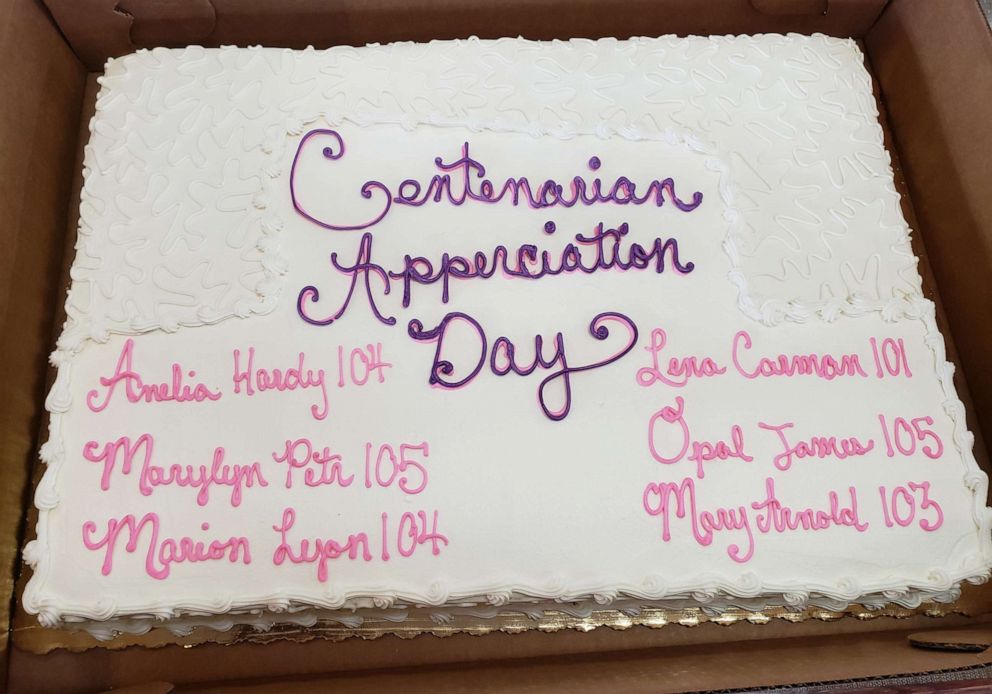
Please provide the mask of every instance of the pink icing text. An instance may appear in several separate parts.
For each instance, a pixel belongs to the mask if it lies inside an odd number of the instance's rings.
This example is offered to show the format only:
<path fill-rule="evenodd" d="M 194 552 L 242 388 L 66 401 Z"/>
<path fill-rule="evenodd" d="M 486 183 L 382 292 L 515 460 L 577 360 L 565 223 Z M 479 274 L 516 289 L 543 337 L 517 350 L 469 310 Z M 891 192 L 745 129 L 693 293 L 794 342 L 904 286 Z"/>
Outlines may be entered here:
<path fill-rule="evenodd" d="M 406 494 L 415 495 L 424 490 L 428 483 L 428 473 L 424 464 L 429 455 L 429 446 L 426 441 L 419 444 L 410 444 L 404 443 L 399 446 L 399 456 L 393 446 L 389 444 L 380 445 L 376 454 L 372 455 L 374 447 L 372 443 L 365 443 L 365 488 L 372 488 L 374 483 L 380 487 L 389 487 L 395 483 Z"/>
<path fill-rule="evenodd" d="M 722 367 L 709 357 L 688 356 L 680 359 L 675 357 L 670 358 L 666 369 L 662 370 L 659 355 L 664 348 L 667 340 L 666 332 L 660 328 L 654 328 L 651 333 L 650 343 L 645 349 L 651 357 L 651 366 L 638 369 L 636 376 L 637 383 L 644 387 L 648 387 L 658 382 L 674 387 L 682 387 L 686 385 L 690 378 L 698 378 L 718 376 L 726 373 L 726 367 Z"/>
<path fill-rule="evenodd" d="M 860 362 L 860 357 L 856 354 L 844 354 L 838 358 L 833 355 L 812 353 L 802 354 L 780 354 L 773 357 L 761 357 L 755 364 L 748 364 L 743 362 L 752 346 L 752 338 L 746 330 L 737 331 L 733 341 L 732 361 L 737 371 L 747 379 L 756 379 L 762 377 L 778 377 L 814 376 L 828 381 L 841 377 L 868 377 Z"/>
<path fill-rule="evenodd" d="M 220 399 L 222 393 L 213 391 L 203 384 L 186 384 L 185 378 L 195 378 L 196 371 L 185 371 L 179 363 L 173 363 L 171 369 L 172 377 L 171 381 L 158 383 L 146 383 L 142 377 L 133 367 L 134 340 L 128 337 L 118 359 L 114 374 L 108 377 L 100 377 L 99 382 L 105 391 L 101 402 L 99 390 L 94 389 L 87 392 L 86 402 L 89 409 L 94 412 L 101 412 L 109 405 L 118 385 L 123 384 L 126 398 L 131 403 L 148 402 L 192 402 L 215 401 Z"/>
<path fill-rule="evenodd" d="M 230 504 L 235 507 L 240 506 L 244 489 L 258 485 L 262 487 L 268 486 L 258 462 L 247 465 L 236 464 L 232 465 L 223 462 L 226 454 L 224 447 L 215 448 L 210 467 L 202 464 L 198 466 L 173 464 L 165 468 L 152 463 L 154 440 L 150 434 L 146 433 L 138 437 L 133 443 L 129 437 L 123 436 L 102 446 L 96 441 L 89 441 L 84 445 L 83 456 L 88 461 L 103 464 L 101 479 L 101 490 L 109 491 L 112 475 L 120 459 L 120 474 L 130 475 L 136 455 L 142 454 L 138 486 L 142 495 L 150 496 L 156 487 L 172 485 L 197 489 L 197 503 L 204 507 L 209 501 L 210 491 L 214 485 L 231 487 Z"/>
<path fill-rule="evenodd" d="M 303 352 L 299 353 L 296 365 L 283 369 L 276 368 L 272 369 L 256 368 L 254 363 L 255 347 L 249 347 L 246 361 L 242 367 L 240 349 L 233 350 L 234 368 L 233 380 L 234 384 L 234 392 L 240 394 L 243 387 L 246 396 L 253 396 L 257 392 L 272 390 L 283 392 L 315 388 L 319 389 L 321 402 L 311 406 L 311 415 L 318 420 L 326 419 L 329 409 L 329 399 L 324 369 L 308 369 L 305 365 L 306 356 Z"/>
<path fill-rule="evenodd" d="M 287 562 L 291 564 L 317 564 L 317 581 L 324 583 L 329 577 L 328 562 L 341 558 L 370 562 L 374 560 L 369 535 L 365 532 L 351 533 L 342 541 L 329 538 L 302 539 L 294 542 L 287 537 L 297 522 L 296 509 L 288 507 L 284 509 L 281 522 L 272 527 L 280 536 L 280 542 L 273 554 L 273 565 L 280 566 Z M 390 546 L 394 547 L 401 556 L 409 557 L 421 546 L 430 544 L 433 555 L 438 555 L 442 547 L 448 544 L 448 538 L 438 531 L 438 513 L 435 509 L 431 515 L 424 511 L 402 513 L 394 536 L 390 529 L 389 513 L 381 513 L 381 533 L 379 558 L 383 561 L 390 561 Z"/>
<path fill-rule="evenodd" d="M 134 514 L 108 520 L 105 533 L 97 538 L 98 526 L 92 521 L 85 522 L 82 527 L 83 545 L 91 551 L 104 550 L 104 559 L 101 569 L 102 576 L 112 573 L 115 554 L 119 548 L 118 542 L 123 534 L 126 539 L 124 550 L 129 553 L 137 552 L 142 535 L 146 528 L 150 528 L 144 562 L 145 572 L 154 579 L 163 580 L 169 577 L 173 564 L 226 560 L 232 563 L 240 562 L 246 565 L 251 563 L 248 537 L 235 536 L 222 540 L 198 540 L 185 536 L 177 538 L 168 537 L 160 539 L 160 519 L 156 513 L 147 513 L 138 520 Z M 203 522 L 200 527 L 205 532 L 209 530 L 209 523 Z"/>
<path fill-rule="evenodd" d="M 874 449 L 874 439 L 869 439 L 864 443 L 855 437 L 842 438 L 839 440 L 835 437 L 815 436 L 801 440 L 794 444 L 789 441 L 786 436 L 786 431 L 794 427 L 794 423 L 789 422 L 778 425 L 772 425 L 762 422 L 758 422 L 759 428 L 775 432 L 783 448 L 782 452 L 775 455 L 773 461 L 776 468 L 783 471 L 789 470 L 795 460 L 810 458 L 824 459 L 829 458 L 840 460 L 865 455 Z"/>
<path fill-rule="evenodd" d="M 824 530 L 833 527 L 849 527 L 858 532 L 866 532 L 868 523 L 860 519 L 857 492 L 854 487 L 848 487 L 843 501 L 841 492 L 829 490 L 826 509 L 792 508 L 777 497 L 774 480 L 770 477 L 765 479 L 765 497 L 746 506 L 719 507 L 713 510 L 702 510 L 698 507 L 695 480 L 688 476 L 680 482 L 652 482 L 645 487 L 642 497 L 643 508 L 651 516 L 660 516 L 662 520 L 662 541 L 671 541 L 671 523 L 673 518 L 689 519 L 692 536 L 699 546 L 709 546 L 718 532 L 742 532 L 745 546 L 738 542 L 727 545 L 727 554 L 734 562 L 747 563 L 755 553 L 755 531 L 761 534 Z"/>
<path fill-rule="evenodd" d="M 721 440 L 713 442 L 693 440 L 684 417 L 684 399 L 678 396 L 674 407 L 666 406 L 652 415 L 648 425 L 648 446 L 653 458 L 662 464 L 674 464 L 684 459 L 688 452 L 688 460 L 696 464 L 696 476 L 700 479 L 705 478 L 704 463 L 716 460 L 736 459 L 745 462 L 753 462 L 753 457 L 744 452 L 744 441 L 741 426 L 734 424 L 731 428 L 729 443 Z M 661 453 L 656 438 L 656 434 L 659 421 L 675 426 L 677 443 L 674 448 L 677 452 L 671 454 Z"/>
<path fill-rule="evenodd" d="M 276 463 L 286 463 L 287 467 L 285 485 L 288 490 L 293 487 L 294 472 L 303 469 L 303 484 L 308 487 L 316 487 L 336 484 L 343 488 L 351 485 L 354 479 L 354 474 L 345 476 L 342 465 L 342 456 L 331 452 L 329 447 L 325 446 L 318 451 L 311 441 L 305 437 L 294 440 L 286 440 L 284 452 L 271 454 Z"/>

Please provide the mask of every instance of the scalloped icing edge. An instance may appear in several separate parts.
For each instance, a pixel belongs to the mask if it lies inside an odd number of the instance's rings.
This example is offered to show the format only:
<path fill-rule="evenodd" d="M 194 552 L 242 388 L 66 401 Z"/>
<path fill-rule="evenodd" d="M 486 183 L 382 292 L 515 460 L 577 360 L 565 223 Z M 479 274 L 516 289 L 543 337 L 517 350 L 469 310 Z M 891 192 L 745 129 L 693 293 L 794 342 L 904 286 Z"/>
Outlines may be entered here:
<path fill-rule="evenodd" d="M 274 605 L 261 610 L 227 613 L 222 615 L 190 614 L 166 620 L 157 615 L 149 615 L 110 619 L 102 622 L 64 620 L 59 626 L 70 631 L 84 631 L 103 643 L 122 635 L 141 636 L 155 629 L 163 629 L 177 638 L 187 637 L 200 628 L 224 633 L 236 629 L 250 629 L 253 633 L 264 634 L 283 624 L 307 629 L 315 626 L 363 630 L 362 636 L 376 637 L 389 633 L 404 635 L 411 622 L 415 623 L 416 633 L 437 633 L 435 629 L 462 631 L 470 629 L 458 625 L 470 620 L 484 626 L 501 620 L 521 618 L 528 622 L 523 626 L 516 626 L 514 630 L 545 629 L 549 614 L 558 613 L 574 619 L 591 620 L 597 612 L 608 610 L 628 618 L 637 617 L 648 610 L 675 612 L 684 616 L 677 620 L 666 619 L 664 623 L 695 624 L 702 620 L 697 617 L 684 618 L 685 611 L 697 610 L 710 621 L 720 621 L 721 617 L 736 611 L 744 611 L 752 615 L 761 615 L 764 611 L 779 610 L 787 619 L 812 607 L 840 614 L 854 605 L 862 606 L 870 616 L 876 613 L 881 617 L 887 605 L 896 605 L 914 611 L 927 603 L 950 604 L 960 596 L 960 588 L 956 586 L 948 591 L 921 591 L 867 595 L 854 602 L 797 594 L 772 595 L 755 598 L 732 598 L 697 594 L 654 600 L 631 598 L 607 599 L 603 596 L 574 601 L 536 600 L 521 596 L 517 601 L 498 605 L 488 604 L 429 607 L 392 604 L 378 607 L 370 603 L 346 610 L 282 605 Z M 392 631 L 388 624 L 398 625 Z"/>
<path fill-rule="evenodd" d="M 967 429 L 965 409 L 953 385 L 954 365 L 947 361 L 945 341 L 936 324 L 936 306 L 919 292 L 877 302 L 853 295 L 840 299 L 812 302 L 766 300 L 759 302 L 749 293 L 747 279 L 740 269 L 737 239 L 743 219 L 734 204 L 735 186 L 729 157 L 722 157 L 718 148 L 688 132 L 671 129 L 652 137 L 634 128 L 615 128 L 603 122 L 595 129 L 548 128 L 534 122 L 529 129 L 504 127 L 500 123 L 436 117 L 387 120 L 347 116 L 335 118 L 323 111 L 303 117 L 286 117 L 282 131 L 262 145 L 264 163 L 253 205 L 270 215 L 262 220 L 263 235 L 258 243 L 264 275 L 256 287 L 257 302 L 201 322 L 180 322 L 167 326 L 132 326 L 132 330 L 114 331 L 87 324 L 69 314 L 50 361 L 58 373 L 45 404 L 50 415 L 49 438 L 38 454 L 47 467 L 33 497 L 38 511 L 36 538 L 25 545 L 22 556 L 34 570 L 21 599 L 26 612 L 37 615 L 42 626 L 81 628 L 104 640 L 118 633 L 142 634 L 155 626 L 164 626 L 180 636 L 199 626 L 223 631 L 242 624 L 268 628 L 294 613 L 314 613 L 305 617 L 352 624 L 361 611 L 389 609 L 396 605 L 435 609 L 454 602 L 458 607 L 434 610 L 432 614 L 459 614 L 486 606 L 497 607 L 496 614 L 527 612 L 521 605 L 538 603 L 560 611 L 564 602 L 585 605 L 697 606 L 718 612 L 729 607 L 786 605 L 797 610 L 812 605 L 840 611 L 855 603 L 878 609 L 887 602 L 917 608 L 923 601 L 950 602 L 958 598 L 960 582 L 985 583 L 992 567 L 992 509 L 985 507 L 988 479 L 973 456 L 974 437 Z M 48 513 L 58 505 L 57 481 L 65 457 L 60 422 L 71 405 L 69 386 L 73 358 L 90 342 L 106 342 L 112 334 L 135 335 L 161 329 L 167 331 L 271 312 L 278 300 L 287 265 L 279 247 L 282 220 L 268 210 L 272 181 L 281 174 L 284 146 L 308 124 L 322 118 L 332 125 L 348 122 L 358 126 L 393 124 L 409 130 L 421 126 L 460 127 L 475 131 L 510 132 L 567 139 L 580 135 L 664 141 L 707 157 L 707 166 L 719 174 L 719 190 L 728 227 L 722 246 L 730 261 L 729 281 L 737 288 L 739 310 L 754 321 L 773 326 L 783 321 L 804 322 L 813 317 L 830 322 L 841 316 L 856 317 L 878 312 L 885 321 L 922 320 L 944 397 L 943 408 L 953 422 L 953 441 L 965 467 L 964 484 L 973 494 L 973 516 L 981 546 L 981 555 L 972 555 L 972 564 L 950 572 L 934 567 L 924 577 L 891 583 L 862 585 L 851 577 L 832 585 L 818 585 L 813 581 L 798 585 L 764 582 L 753 573 L 740 574 L 741 582 L 707 575 L 670 587 L 658 576 L 647 576 L 641 585 L 588 586 L 569 589 L 560 584 L 544 590 L 531 586 L 488 586 L 451 593 L 435 582 L 425 596 L 395 593 L 327 595 L 322 599 L 284 593 L 206 603 L 193 600 L 172 605 L 152 604 L 139 609 L 117 610 L 115 605 L 58 607 L 42 595 L 49 564 Z M 912 253 L 909 228 L 902 214 L 896 244 Z M 897 199 L 890 156 L 884 146 L 887 182 Z M 831 39 L 848 43 L 862 56 L 854 41 Z"/>

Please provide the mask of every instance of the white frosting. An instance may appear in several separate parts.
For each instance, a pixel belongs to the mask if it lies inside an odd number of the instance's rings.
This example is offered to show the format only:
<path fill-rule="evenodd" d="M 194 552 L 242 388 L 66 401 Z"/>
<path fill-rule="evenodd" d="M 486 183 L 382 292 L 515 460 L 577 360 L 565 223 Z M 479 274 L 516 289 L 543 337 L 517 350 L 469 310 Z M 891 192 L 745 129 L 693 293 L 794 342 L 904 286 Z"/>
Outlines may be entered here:
<path fill-rule="evenodd" d="M 86 152 L 79 235 L 63 332 L 52 359 L 59 373 L 48 400 L 51 436 L 40 453 L 48 468 L 36 492 L 37 537 L 24 551 L 34 570 L 23 604 L 46 625 L 81 625 L 102 636 L 142 631 L 167 618 L 172 629 L 326 619 L 359 620 L 371 610 L 397 618 L 429 605 L 440 622 L 463 609 L 481 617 L 506 610 L 537 614 L 548 605 L 706 605 L 876 605 L 954 599 L 959 581 L 985 579 L 992 559 L 985 475 L 978 468 L 930 301 L 924 300 L 862 56 L 852 40 L 772 36 L 551 42 L 476 40 L 300 51 L 226 48 L 143 51 L 108 63 Z M 306 284 L 321 289 L 314 315 L 332 313 L 346 294 L 347 280 L 327 265 L 331 251 L 354 263 L 361 233 L 322 230 L 292 209 L 288 177 L 302 135 L 317 127 L 337 130 L 348 152 L 336 163 L 311 155 L 299 159 L 297 191 L 323 215 L 346 223 L 369 218 L 376 204 L 357 195 L 363 181 L 429 180 L 435 155 L 453 162 L 466 140 L 492 180 L 593 177 L 584 162 L 597 154 L 603 180 L 673 178 L 680 197 L 704 193 L 697 210 L 612 205 L 541 210 L 500 205 L 398 207 L 374 229 L 375 263 L 399 271 L 405 253 L 431 258 L 531 243 L 553 250 L 602 221 L 609 228 L 627 221 L 636 241 L 675 237 L 693 272 L 571 274 L 532 282 L 502 278 L 453 281 L 451 302 L 442 305 L 439 286 L 414 286 L 410 308 L 401 307 L 402 284 L 377 302 L 396 327 L 375 321 L 360 286 L 345 316 L 329 327 L 311 327 L 297 316 L 296 297 Z M 740 423 L 752 462 L 709 462 L 697 493 L 706 509 L 760 500 L 771 476 L 781 499 L 798 508 L 824 508 L 828 491 L 856 486 L 866 533 L 837 527 L 810 533 L 757 534 L 751 561 L 736 563 L 725 550 L 741 533 L 718 533 L 708 548 L 692 540 L 687 521 L 674 519 L 670 542 L 640 504 L 645 484 L 693 477 L 694 464 L 661 465 L 650 457 L 646 434 L 649 418 L 681 395 L 695 439 L 727 440 L 731 425 Z M 468 387 L 452 391 L 426 387 L 433 348 L 406 337 L 409 319 L 434 327 L 447 311 L 466 311 L 484 325 L 489 340 L 508 334 L 529 362 L 535 334 L 563 332 L 572 365 L 594 361 L 623 341 L 622 328 L 601 345 L 588 336 L 589 321 L 602 310 L 628 314 L 641 330 L 637 348 L 614 365 L 572 376 L 572 411 L 561 423 L 548 420 L 533 400 L 541 376 L 497 378 L 487 370 Z M 376 532 L 380 513 L 438 509 L 447 547 L 385 562 L 334 560 L 323 583 L 311 564 L 273 566 L 274 526 L 288 505 L 297 510 L 296 539 Z M 225 446 L 229 463 L 260 461 L 269 487 L 246 489 L 240 507 L 228 504 L 230 490 L 216 485 L 202 507 L 194 490 L 163 486 L 141 496 L 135 477 L 115 472 L 108 490 L 100 490 L 100 466 L 82 459 L 83 445 L 154 430 L 156 464 L 208 464 L 214 446 Z M 105 555 L 81 543 L 82 523 L 158 512 L 164 534 L 206 537 L 251 536 L 253 563 L 176 564 L 164 581 L 147 576 L 140 554 L 117 553 L 109 576 L 99 573 Z M 380 341 L 390 368 L 385 382 L 331 389 L 328 419 L 311 418 L 312 392 L 236 396 L 231 392 L 232 350 L 255 346 L 258 366 L 286 368 L 304 350 L 311 369 L 335 366 L 337 346 L 360 347 Z M 758 355 L 858 352 L 871 372 L 869 337 L 903 339 L 913 379 L 743 379 L 732 372 L 729 347 L 737 330 L 748 330 Z M 224 393 L 217 403 L 128 404 L 119 394 L 103 413 L 86 408 L 85 395 L 113 371 L 127 336 L 134 336 L 134 365 L 148 381 L 168 381 L 175 360 Z M 430 443 L 429 485 L 418 495 L 359 486 L 364 442 Z M 285 466 L 271 460 L 283 441 L 303 436 L 340 453 L 357 482 L 345 488 L 284 489 Z M 796 422 L 795 435 L 875 437 L 877 449 L 865 457 L 798 461 L 784 473 L 771 464 L 781 447 L 757 422 Z M 692 380 L 684 389 L 637 385 L 652 327 L 669 332 L 663 356 L 710 355 L 729 369 L 723 377 Z M 944 512 L 938 531 L 884 526 L 877 490 L 926 480 Z M 931 418 L 945 449 L 942 458 L 884 456 L 877 415 Z M 540 231 L 549 218 L 558 225 L 554 236 Z"/>

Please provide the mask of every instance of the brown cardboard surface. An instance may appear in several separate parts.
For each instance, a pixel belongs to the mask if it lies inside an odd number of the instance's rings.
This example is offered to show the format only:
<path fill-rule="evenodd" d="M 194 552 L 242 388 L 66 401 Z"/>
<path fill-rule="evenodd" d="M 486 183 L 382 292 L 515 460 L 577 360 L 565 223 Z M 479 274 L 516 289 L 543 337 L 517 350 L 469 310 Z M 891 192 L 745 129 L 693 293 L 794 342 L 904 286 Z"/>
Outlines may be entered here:
<path fill-rule="evenodd" d="M 748 660 L 744 655 L 761 644 L 770 651 L 808 638 L 810 644 L 829 638 L 820 656 L 821 660 L 833 659 L 828 643 L 867 644 L 890 633 L 915 633 L 927 630 L 934 621 L 923 616 L 905 620 L 879 619 L 865 621 L 846 619 L 835 622 L 808 621 L 796 624 L 776 623 L 768 625 L 741 623 L 726 627 L 711 623 L 694 627 L 667 627 L 657 630 L 641 627 L 623 631 L 600 629 L 586 633 L 574 631 L 551 633 L 532 631 L 516 634 L 495 633 L 481 637 L 464 634 L 444 638 L 421 636 L 407 641 L 391 635 L 374 641 L 354 639 L 335 643 L 317 640 L 303 643 L 281 642 L 229 646 L 213 644 L 188 648 L 172 645 L 154 649 L 132 648 L 121 651 L 96 649 L 77 654 L 62 649 L 40 657 L 15 648 L 11 650 L 11 691 L 71 692 L 154 681 L 190 684 L 268 678 L 305 678 L 347 673 L 365 673 L 394 668 L 466 666 L 500 660 L 556 657 L 578 662 L 598 657 L 624 657 L 627 652 L 653 650 L 657 657 L 678 658 L 687 653 L 719 653 L 738 674 L 760 684 L 771 685 L 789 682 L 790 669 Z M 893 654 L 898 658 L 874 664 L 877 672 L 911 672 L 958 667 L 960 659 L 910 648 L 906 647 Z M 846 664 L 842 661 L 824 664 L 823 674 L 817 675 L 812 665 L 800 681 L 843 678 Z M 992 630 L 992 618 L 973 619 L 950 617 L 940 621 L 941 628 L 986 626 Z"/>
<path fill-rule="evenodd" d="M 521 687 L 522 677 L 533 683 L 530 689 L 622 687 L 626 690 L 666 691 L 834 679 L 949 668 L 989 661 L 985 657 L 912 650 L 905 646 L 907 633 L 960 625 L 992 629 L 990 616 L 973 619 L 957 616 L 935 620 L 920 616 L 902 620 L 882 619 L 827 622 L 715 625 L 581 632 L 504 634 L 398 639 L 257 643 L 115 650 L 59 651 L 39 656 L 15 647 L 9 659 L 11 691 L 91 691 L 98 687 L 163 680 L 190 684 L 259 677 L 280 678 L 251 688 L 257 691 L 284 690 L 289 678 L 306 678 L 359 670 L 373 677 L 359 682 L 355 674 L 305 682 L 307 686 L 333 686 L 347 692 L 355 688 L 441 686 L 477 690 L 485 683 L 492 690 Z M 35 91 L 19 104 L 0 102 L 0 174 L 0 212 L 16 211 L 2 231 L 5 250 L 12 246 L 11 257 L 0 256 L 0 342 L 5 352 L 15 341 L 6 326 L 17 325 L 21 336 L 18 382 L 34 392 L 0 405 L 3 410 L 0 468 L 0 534 L 15 536 L 22 517 L 20 499 L 42 402 L 43 359 L 50 347 L 50 317 L 62 293 L 50 290 L 61 263 L 71 261 L 71 246 L 61 253 L 69 179 L 80 170 L 72 154 L 79 121 L 83 76 L 79 67 L 53 69 L 48 62 L 72 59 L 33 0 L 11 0 L 9 16 L 0 13 L 0 24 L 6 32 L 0 55 L 15 74 L 7 94 Z M 649 12 L 636 3 L 616 3 L 616 26 L 598 20 L 605 5 L 539 0 L 511 13 L 525 30 L 460 31 L 492 13 L 473 0 L 418 0 L 412 4 L 377 0 L 371 3 L 345 2 L 324 9 L 326 20 L 314 24 L 318 3 L 305 0 L 288 3 L 217 0 L 209 6 L 217 12 L 205 43 L 263 43 L 293 45 L 309 43 L 308 34 L 341 38 L 342 43 L 439 36 L 444 32 L 428 33 L 445 21 L 454 35 L 524 33 L 547 30 L 549 36 L 665 33 L 696 21 L 694 33 L 782 30 L 789 23 L 824 21 L 820 15 L 801 14 L 824 0 L 720 0 L 703 6 L 694 0 L 658 0 Z M 926 61 L 953 62 L 954 51 L 981 56 L 992 50 L 992 39 L 967 26 L 937 31 L 944 39 L 943 49 L 900 24 L 906 22 L 968 22 L 975 0 L 890 0 L 892 5 L 869 35 L 867 47 L 893 121 L 896 149 L 904 149 L 905 132 L 915 134 L 914 113 L 937 114 L 938 134 L 926 150 L 926 138 L 906 140 L 915 167 L 932 159 L 961 163 L 961 152 L 940 152 L 940 148 L 968 146 L 945 132 L 958 133 L 960 112 L 919 100 L 943 93 L 929 82 L 941 79 L 941 73 L 899 55 L 922 41 L 921 51 L 938 51 Z M 129 51 L 132 36 L 143 42 L 165 37 L 171 24 L 183 25 L 173 37 L 204 31 L 203 2 L 173 2 L 169 16 L 154 11 L 166 2 L 120 2 L 121 13 L 112 0 L 47 1 L 58 17 L 57 4 L 71 13 L 92 10 L 92 25 L 112 39 L 120 26 L 136 23 L 124 41 Z M 907 166 L 908 188 L 920 208 L 918 223 L 907 198 L 904 208 L 916 233 L 914 243 L 925 235 L 929 251 L 943 242 L 945 216 L 930 214 L 930 206 L 948 202 L 943 198 L 933 200 L 932 186 L 919 186 L 914 167 Z M 859 30 L 830 32 L 857 35 L 869 29 L 885 0 L 829 0 L 827 16 L 834 26 L 863 24 Z M 992 589 L 968 589 L 958 608 L 973 614 L 992 613 Z M 992 90 L 985 89 L 984 97 L 972 100 L 970 116 L 992 122 Z M 951 326 L 964 354 L 980 333 L 965 322 L 964 330 Z M 36 125 L 55 129 L 41 146 L 27 144 Z M 46 73 L 56 75 L 54 96 L 37 88 Z M 963 205 L 981 207 L 983 198 L 969 186 Z M 974 166 L 967 171 L 988 189 L 989 173 Z M 984 316 L 954 303 L 947 315 Z M 17 617 L 17 629 L 38 628 L 23 611 Z M 948 284 L 959 280 L 952 274 L 937 279 L 949 302 Z M 14 560 L 5 543 L 0 537 L 0 563 Z M 934 15 L 919 9 L 928 2 L 947 9 Z M 987 419 L 992 412 L 976 392 L 976 400 Z M 625 7 L 651 15 L 640 23 Z M 376 673 L 372 670 L 398 667 L 411 669 Z M 970 259 L 967 237 L 959 245 Z M 37 41 L 37 46 L 24 51 L 24 41 Z M 96 95 L 91 75 L 88 102 Z M 928 280 L 929 267 L 925 259 L 920 269 Z M 992 150 L 978 150 L 966 163 Z M 964 370 L 974 388 L 971 366 Z M 971 229 L 981 235 L 982 222 Z M 553 17 L 565 18 L 552 28 Z M 960 38 L 951 42 L 943 31 Z M 22 206 L 8 206 L 17 197 Z M 986 239 L 992 226 L 984 224 Z"/>
<path fill-rule="evenodd" d="M 992 321 L 988 320 L 992 297 L 992 206 L 992 36 L 976 0 L 894 0 L 864 40 L 889 115 L 892 135 L 901 157 L 910 194 L 914 201 L 930 265 L 942 295 L 950 332 L 955 337 L 978 415 L 977 423 L 987 439 L 992 433 L 992 365 L 987 356 L 992 350 Z"/>
<path fill-rule="evenodd" d="M 0 405 L 0 655 L 6 650 L 9 611 L 30 462 L 34 455 L 46 371 L 45 360 L 50 348 L 52 311 L 55 304 L 72 173 L 67 164 L 73 160 L 85 72 L 51 24 L 40 5 L 30 0 L 4 2 L 0 16 L 0 64 L 6 66 L 0 77 L 0 163 L 0 362 L 3 366 L 3 387 Z M 0 675 L 7 662 L 0 659 Z"/>
<path fill-rule="evenodd" d="M 840 36 L 861 36 L 869 29 L 887 0 L 630 0 L 619 2 L 596 0 L 500 0 L 338 0 L 333 3 L 320 0 L 44 0 L 72 47 L 90 70 L 100 69 L 106 57 L 132 52 L 136 47 L 238 44 L 297 47 L 466 37 L 473 34 L 486 38 L 521 35 L 532 39 L 675 34 L 712 34 L 777 32 L 824 33 Z"/>
<path fill-rule="evenodd" d="M 84 658 L 61 652 L 36 660 L 11 685 L 10 692 L 94 691 L 112 681 L 119 686 L 140 682 L 169 682 L 177 685 L 176 691 L 259 692 L 328 690 L 347 691 L 599 691 L 603 690 L 669 692 L 829 681 L 971 667 L 992 662 L 992 653 L 952 653 L 913 649 L 907 639 L 913 628 L 860 634 L 856 639 L 844 634 L 827 634 L 825 629 L 789 637 L 767 638 L 762 627 L 751 625 L 750 633 L 741 641 L 700 643 L 676 641 L 661 649 L 644 640 L 624 651 L 604 648 L 604 633 L 490 635 L 486 637 L 419 638 L 406 643 L 394 638 L 372 644 L 357 642 L 268 645 L 224 651 L 222 647 L 183 650 L 173 646 L 156 651 L 139 651 L 140 658 L 124 659 L 114 652 L 94 651 Z M 385 643 L 404 657 L 396 661 L 390 652 L 368 647 Z M 704 628 L 674 630 L 670 633 L 693 636 Z M 225 661 L 226 678 L 219 674 L 219 660 Z M 559 648 L 564 635 L 573 648 Z M 267 671 L 268 679 L 250 681 Z M 388 661 L 399 667 L 383 668 Z"/>
<path fill-rule="evenodd" d="M 175 692 L 245 692 L 256 694 L 324 688 L 340 692 L 396 691 L 413 692 L 540 692 L 551 691 L 588 692 L 616 691 L 656 693 L 765 686 L 770 680 L 767 673 L 776 673 L 775 681 L 784 685 L 886 676 L 902 672 L 894 667 L 909 648 L 905 631 L 881 633 L 855 640 L 837 636 L 816 640 L 760 641 L 735 645 L 730 653 L 724 649 L 673 648 L 666 651 L 652 650 L 578 658 L 566 657 L 480 663 L 476 665 L 405 669 L 361 675 L 352 674 L 328 678 L 256 683 L 240 682 L 214 687 L 177 687 Z M 960 653 L 938 658 L 936 653 L 926 653 L 916 661 L 924 671 L 973 667 L 992 663 L 992 653 Z"/>

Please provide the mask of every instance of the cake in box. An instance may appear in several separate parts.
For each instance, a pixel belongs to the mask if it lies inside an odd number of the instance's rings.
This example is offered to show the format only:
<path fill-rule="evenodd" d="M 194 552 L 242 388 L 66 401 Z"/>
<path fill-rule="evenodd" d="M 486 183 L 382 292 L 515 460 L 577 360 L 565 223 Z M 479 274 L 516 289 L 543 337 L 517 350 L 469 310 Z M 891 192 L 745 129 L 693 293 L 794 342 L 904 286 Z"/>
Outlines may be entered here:
<path fill-rule="evenodd" d="M 924 298 L 863 58 L 855 42 L 819 36 L 767 35 L 588 41 L 469 40 L 296 51 L 256 47 L 143 51 L 107 62 L 86 149 L 79 229 L 64 328 L 51 359 L 58 374 L 48 399 L 50 434 L 40 453 L 48 468 L 36 490 L 37 534 L 23 552 L 33 571 L 22 600 L 44 625 L 87 629 L 102 638 L 164 624 L 173 630 L 293 621 L 476 617 L 561 610 L 582 615 L 601 605 L 634 613 L 647 606 L 835 608 L 954 600 L 962 581 L 984 581 L 992 561 L 986 475 L 978 468 L 931 301 Z"/>

